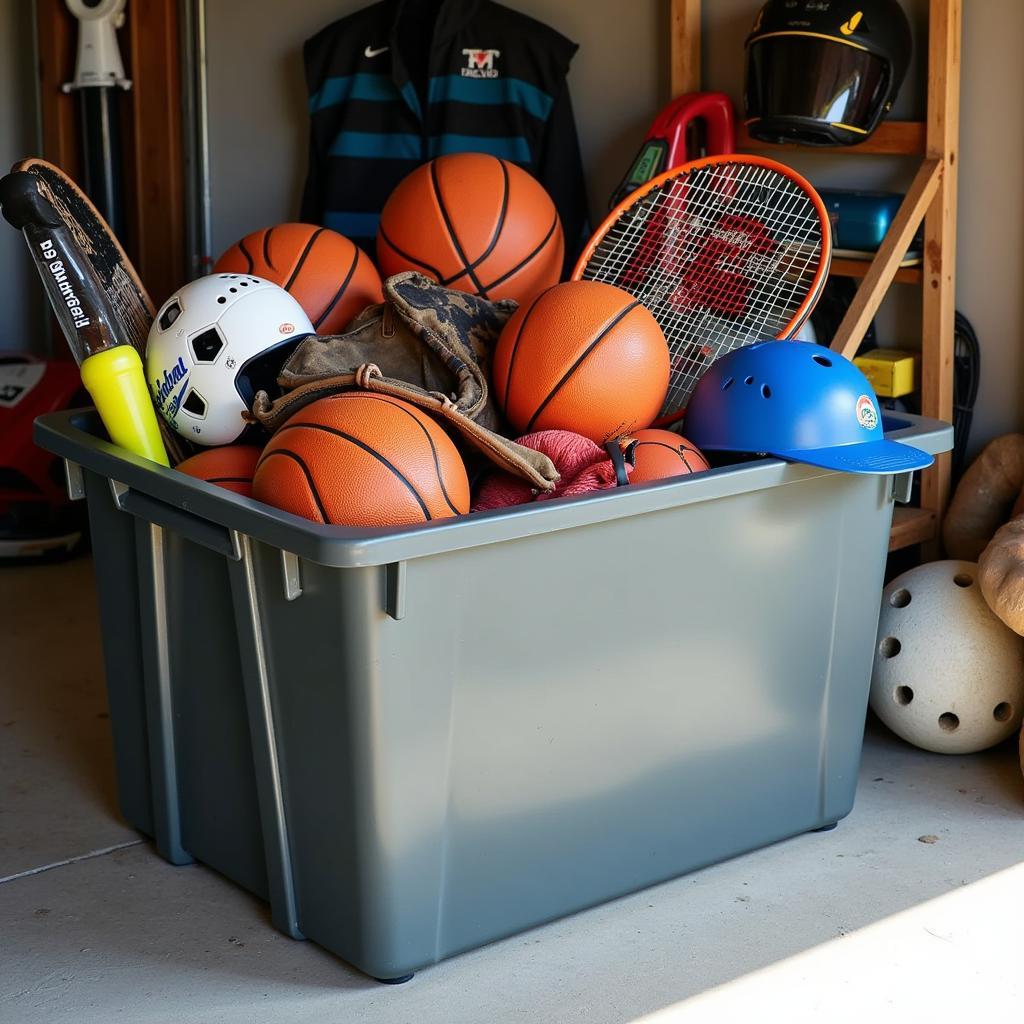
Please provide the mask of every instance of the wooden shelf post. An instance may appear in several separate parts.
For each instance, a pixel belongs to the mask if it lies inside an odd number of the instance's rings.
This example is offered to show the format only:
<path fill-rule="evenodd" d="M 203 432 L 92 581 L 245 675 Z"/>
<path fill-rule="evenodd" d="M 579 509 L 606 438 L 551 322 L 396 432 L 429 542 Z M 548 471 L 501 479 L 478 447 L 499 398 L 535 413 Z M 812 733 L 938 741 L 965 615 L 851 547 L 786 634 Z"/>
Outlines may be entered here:
<path fill-rule="evenodd" d="M 891 284 L 898 280 L 922 285 L 921 408 L 924 415 L 948 421 L 952 420 L 955 289 L 957 161 L 961 52 L 962 0 L 930 0 L 926 122 L 886 122 L 863 144 L 843 148 L 843 156 L 882 154 L 923 157 L 923 161 L 875 258 L 862 270 L 847 261 L 838 261 L 833 273 L 864 278 L 832 341 L 832 348 L 852 358 Z M 927 557 L 937 557 L 942 518 L 949 498 L 951 460 L 948 454 L 938 457 L 934 466 L 922 473 L 921 508 L 902 510 L 894 519 L 891 549 L 924 542 Z M 671 0 L 671 62 L 673 95 L 701 89 L 700 62 L 701 0 Z M 900 268 L 900 262 L 923 219 L 924 245 L 922 268 Z M 806 146 L 774 146 L 751 138 L 742 126 L 738 133 L 738 150 L 774 150 L 785 159 L 784 150 L 808 151 Z"/>
<path fill-rule="evenodd" d="M 940 161 L 940 183 L 925 218 L 922 311 L 921 402 L 922 414 L 951 422 L 953 409 L 953 354 L 954 342 L 957 176 L 962 0 L 930 0 L 929 13 L 928 95 L 926 158 Z M 922 474 L 921 506 L 936 511 L 936 537 L 940 536 L 941 520 L 949 499 L 951 458 L 948 453 L 937 458 L 934 466 Z M 938 557 L 937 542 L 928 554 Z"/>
<path fill-rule="evenodd" d="M 670 69 L 670 86 L 672 97 L 701 90 L 701 0 L 671 0 Z"/>

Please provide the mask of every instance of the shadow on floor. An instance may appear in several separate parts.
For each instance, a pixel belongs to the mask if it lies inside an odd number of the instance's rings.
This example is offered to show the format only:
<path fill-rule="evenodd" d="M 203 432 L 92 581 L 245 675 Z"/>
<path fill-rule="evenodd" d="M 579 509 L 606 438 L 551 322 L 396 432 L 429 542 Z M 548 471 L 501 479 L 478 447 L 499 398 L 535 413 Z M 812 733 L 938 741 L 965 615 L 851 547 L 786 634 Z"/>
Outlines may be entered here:
<path fill-rule="evenodd" d="M 0 604 L 4 609 L 4 670 L 0 678 L 0 739 L 5 755 L 4 808 L 13 813 L 29 803 L 38 814 L 46 807 L 58 818 L 71 806 L 81 813 L 91 810 L 105 817 L 117 816 L 116 782 L 112 764 L 110 724 L 104 685 L 100 630 L 95 599 L 91 558 L 80 557 L 64 564 L 0 568 Z"/>

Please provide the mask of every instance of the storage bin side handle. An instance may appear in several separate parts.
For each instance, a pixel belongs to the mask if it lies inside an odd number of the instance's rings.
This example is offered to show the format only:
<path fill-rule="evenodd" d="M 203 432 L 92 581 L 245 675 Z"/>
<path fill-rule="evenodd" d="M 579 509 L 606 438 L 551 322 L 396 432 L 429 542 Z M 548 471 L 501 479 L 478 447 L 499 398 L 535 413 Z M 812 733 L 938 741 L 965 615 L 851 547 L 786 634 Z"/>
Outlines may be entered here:
<path fill-rule="evenodd" d="M 912 472 L 893 474 L 891 485 L 891 494 L 892 498 L 896 503 L 903 504 L 907 504 L 911 501 L 914 475 Z"/>
<path fill-rule="evenodd" d="M 68 459 L 64 459 L 64 465 L 66 489 L 69 500 L 75 501 L 84 499 L 86 495 L 83 471 L 80 465 Z"/>
<path fill-rule="evenodd" d="M 407 569 L 406 561 L 387 564 L 385 572 L 385 611 L 393 620 L 400 621 L 405 617 L 406 611 Z"/>
<path fill-rule="evenodd" d="M 119 509 L 144 521 L 158 525 L 170 531 L 181 534 L 191 541 L 238 562 L 242 558 L 240 537 L 238 532 L 205 519 L 195 514 L 138 491 L 111 478 L 110 487 L 114 502 Z"/>

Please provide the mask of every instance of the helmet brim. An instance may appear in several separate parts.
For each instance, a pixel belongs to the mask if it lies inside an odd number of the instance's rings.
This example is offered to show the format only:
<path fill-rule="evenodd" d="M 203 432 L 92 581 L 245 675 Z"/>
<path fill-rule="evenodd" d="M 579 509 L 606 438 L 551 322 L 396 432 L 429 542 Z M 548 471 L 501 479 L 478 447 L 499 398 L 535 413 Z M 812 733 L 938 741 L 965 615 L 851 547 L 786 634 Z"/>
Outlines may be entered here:
<path fill-rule="evenodd" d="M 926 468 L 934 462 L 933 456 L 917 448 L 891 440 L 878 440 L 854 444 L 840 445 L 817 449 L 777 450 L 769 453 L 789 461 L 800 462 L 827 469 L 845 472 L 880 475 L 907 472 Z"/>

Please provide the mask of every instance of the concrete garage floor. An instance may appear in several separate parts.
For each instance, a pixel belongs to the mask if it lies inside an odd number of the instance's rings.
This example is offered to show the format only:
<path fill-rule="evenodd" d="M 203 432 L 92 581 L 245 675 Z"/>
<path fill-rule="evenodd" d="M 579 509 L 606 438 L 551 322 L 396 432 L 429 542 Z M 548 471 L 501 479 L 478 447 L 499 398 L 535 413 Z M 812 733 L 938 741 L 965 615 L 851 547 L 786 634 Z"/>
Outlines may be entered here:
<path fill-rule="evenodd" d="M 118 818 L 89 559 L 60 566 L 0 571 L 3 634 L 0 682 L 0 1021 L 91 1024 L 118 1018 L 135 1022 L 346 1022 L 400 1024 L 526 1021 L 648 1022 L 733 1021 L 752 1012 L 766 1020 L 862 1020 L 866 1012 L 884 1020 L 948 1021 L 989 1010 L 1018 1016 L 1024 997 L 1020 934 L 1024 921 L 1024 786 L 1012 745 L 971 757 L 944 757 L 913 750 L 873 724 L 869 728 L 856 807 L 834 832 L 799 837 L 504 941 L 425 970 L 406 986 L 385 987 L 372 982 L 310 943 L 293 942 L 271 929 L 266 906 L 201 866 L 171 867 Z"/>

